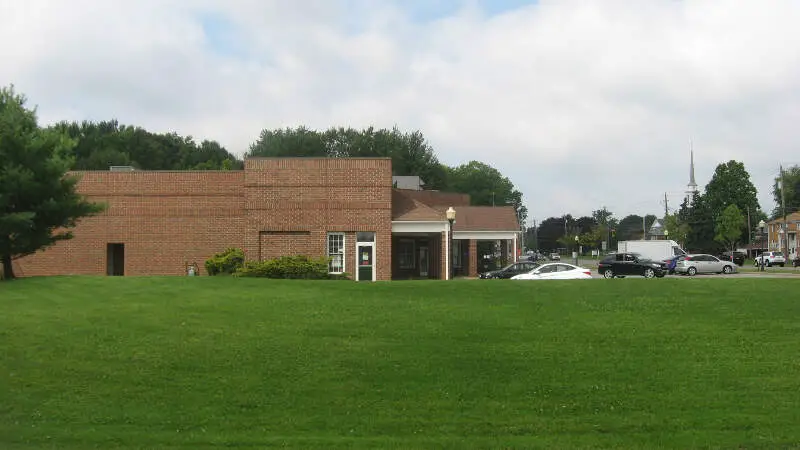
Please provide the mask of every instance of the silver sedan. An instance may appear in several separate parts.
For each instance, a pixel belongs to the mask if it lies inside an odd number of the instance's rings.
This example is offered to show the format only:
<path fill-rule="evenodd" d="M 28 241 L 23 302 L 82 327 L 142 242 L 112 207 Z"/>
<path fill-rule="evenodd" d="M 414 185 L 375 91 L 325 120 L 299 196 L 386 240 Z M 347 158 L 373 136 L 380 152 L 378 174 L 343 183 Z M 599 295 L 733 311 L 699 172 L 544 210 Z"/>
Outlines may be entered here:
<path fill-rule="evenodd" d="M 675 269 L 675 273 L 686 274 L 692 276 L 697 274 L 712 273 L 720 273 L 729 274 L 736 271 L 736 266 L 733 262 L 725 260 L 721 260 L 712 255 L 706 254 L 692 254 L 687 256 L 677 263 Z"/>

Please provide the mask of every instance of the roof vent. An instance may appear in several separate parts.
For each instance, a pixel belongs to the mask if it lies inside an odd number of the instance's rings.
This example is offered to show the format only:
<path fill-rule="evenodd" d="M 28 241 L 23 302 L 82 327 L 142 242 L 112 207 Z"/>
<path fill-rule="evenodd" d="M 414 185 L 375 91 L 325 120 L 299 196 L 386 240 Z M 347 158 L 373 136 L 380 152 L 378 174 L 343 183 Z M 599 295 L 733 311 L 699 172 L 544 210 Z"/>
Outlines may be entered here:
<path fill-rule="evenodd" d="M 133 171 L 136 169 L 132 166 L 110 166 L 110 171 L 115 171 L 119 172 L 128 171 Z"/>

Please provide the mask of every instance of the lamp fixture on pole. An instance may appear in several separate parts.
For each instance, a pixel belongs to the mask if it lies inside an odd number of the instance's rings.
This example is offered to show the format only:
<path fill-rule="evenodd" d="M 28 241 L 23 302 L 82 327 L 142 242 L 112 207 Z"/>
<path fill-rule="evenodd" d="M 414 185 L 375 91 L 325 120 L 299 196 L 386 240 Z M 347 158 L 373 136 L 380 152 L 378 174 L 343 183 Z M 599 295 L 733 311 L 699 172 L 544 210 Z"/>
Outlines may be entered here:
<path fill-rule="evenodd" d="M 451 205 L 446 211 L 446 217 L 449 223 L 449 240 L 448 244 L 449 250 L 447 257 L 449 262 L 448 266 L 449 270 L 449 279 L 453 279 L 454 270 L 452 258 L 453 250 L 453 225 L 455 221 L 456 215 L 456 211 Z"/>

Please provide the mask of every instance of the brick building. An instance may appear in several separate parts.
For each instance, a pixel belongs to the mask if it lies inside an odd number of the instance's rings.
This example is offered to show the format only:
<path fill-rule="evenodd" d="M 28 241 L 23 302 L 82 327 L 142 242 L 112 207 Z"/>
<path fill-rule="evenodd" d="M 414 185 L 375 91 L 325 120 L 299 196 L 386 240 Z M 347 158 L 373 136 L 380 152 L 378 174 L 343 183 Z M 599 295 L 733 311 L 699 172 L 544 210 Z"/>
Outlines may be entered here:
<path fill-rule="evenodd" d="M 213 254 L 235 246 L 243 249 L 248 260 L 261 260 L 286 255 L 330 256 L 330 272 L 343 272 L 362 282 L 396 278 L 427 278 L 448 279 L 452 274 L 477 275 L 477 240 L 499 241 L 508 260 L 515 259 L 519 226 L 512 207 L 471 207 L 469 195 L 393 188 L 391 159 L 387 158 L 249 158 L 241 171 L 81 171 L 78 190 L 91 200 L 108 204 L 103 214 L 81 220 L 74 230 L 74 238 L 14 262 L 17 276 L 73 274 L 92 275 L 185 275 L 189 263 L 201 265 Z M 444 212 L 451 206 L 457 211 L 452 234 Z"/>
<path fill-rule="evenodd" d="M 766 230 L 767 236 L 766 246 L 769 251 L 783 251 L 785 255 L 793 259 L 797 254 L 797 235 L 800 230 L 800 212 L 794 212 L 787 215 L 786 220 L 781 216 L 774 220 L 768 222 Z"/>

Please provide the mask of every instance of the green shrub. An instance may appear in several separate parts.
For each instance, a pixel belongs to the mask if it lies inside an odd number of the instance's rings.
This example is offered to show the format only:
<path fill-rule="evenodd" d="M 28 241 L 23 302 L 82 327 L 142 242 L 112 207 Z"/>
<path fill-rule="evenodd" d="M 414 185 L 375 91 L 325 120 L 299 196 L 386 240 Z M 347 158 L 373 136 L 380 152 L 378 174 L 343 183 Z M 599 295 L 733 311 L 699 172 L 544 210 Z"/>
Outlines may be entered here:
<path fill-rule="evenodd" d="M 204 263 L 209 275 L 234 274 L 244 266 L 244 260 L 245 258 L 243 250 L 236 248 L 230 248 L 222 252 L 214 255 Z"/>
<path fill-rule="evenodd" d="M 247 262 L 242 268 L 237 271 L 236 275 L 244 277 L 256 277 L 282 279 L 347 279 L 340 275 L 332 275 L 328 273 L 328 258 L 316 258 L 312 259 L 303 255 L 299 256 L 285 256 L 270 260 Z"/>

